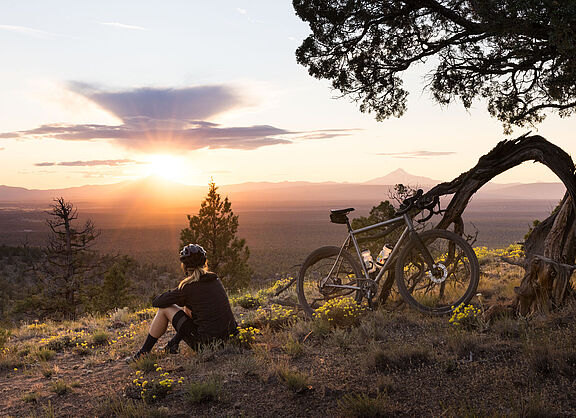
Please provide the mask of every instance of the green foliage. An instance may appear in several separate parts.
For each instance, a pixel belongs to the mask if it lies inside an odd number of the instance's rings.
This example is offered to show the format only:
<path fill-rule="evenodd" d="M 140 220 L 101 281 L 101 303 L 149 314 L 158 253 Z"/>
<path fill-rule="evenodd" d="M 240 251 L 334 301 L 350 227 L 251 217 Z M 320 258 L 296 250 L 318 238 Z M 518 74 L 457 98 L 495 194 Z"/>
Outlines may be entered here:
<path fill-rule="evenodd" d="M 361 418 L 394 416 L 389 409 L 386 404 L 386 397 L 380 395 L 373 399 L 366 394 L 356 395 L 348 394 L 338 401 L 340 415 L 344 417 L 356 417 Z"/>
<path fill-rule="evenodd" d="M 10 337 L 11 333 L 11 331 L 7 329 L 0 327 L 0 350 L 2 350 L 6 345 Z"/>
<path fill-rule="evenodd" d="M 252 295 L 248 293 L 234 298 L 231 298 L 230 302 L 233 304 L 238 305 L 245 309 L 252 309 L 257 308 L 261 306 L 261 302 L 259 298 Z"/>
<path fill-rule="evenodd" d="M 358 229 L 393 218 L 396 209 L 394 207 L 387 199 L 371 209 L 368 217 L 359 217 L 353 219 L 351 225 L 353 229 Z M 361 244 L 362 248 L 368 248 L 375 258 L 385 244 L 389 244 L 394 245 L 400 236 L 401 228 L 400 228 L 383 238 L 375 239 Z M 371 231 L 365 234 L 375 234 Z M 401 226 L 400 222 L 397 226 Z"/>
<path fill-rule="evenodd" d="M 277 372 L 277 374 L 282 383 L 284 383 L 292 392 L 297 393 L 301 393 L 309 389 L 310 389 L 309 380 L 309 376 L 304 373 L 288 368 L 280 368 Z"/>
<path fill-rule="evenodd" d="M 45 348 L 41 348 L 36 352 L 36 356 L 39 360 L 44 361 L 49 361 L 53 359 L 56 354 L 57 353 L 53 350 Z"/>
<path fill-rule="evenodd" d="M 146 403 L 153 403 L 166 397 L 174 388 L 176 383 L 175 379 L 170 376 L 169 372 L 162 372 L 162 368 L 156 365 L 154 371 L 161 372 L 160 376 L 156 378 L 148 378 L 138 371 L 136 373 L 136 377 L 132 382 L 132 387 Z M 177 382 L 182 385 L 183 378 L 179 378 Z"/>
<path fill-rule="evenodd" d="M 466 305 L 462 303 L 453 309 L 451 318 L 449 319 L 449 323 L 456 327 L 458 327 L 469 330 L 481 328 L 483 323 L 482 316 L 482 310 L 478 308 L 471 304 Z"/>
<path fill-rule="evenodd" d="M 236 290 L 244 288 L 249 285 L 252 272 L 247 263 L 250 253 L 245 241 L 235 236 L 239 227 L 238 216 L 234 214 L 231 208 L 231 203 L 226 196 L 223 201 L 215 184 L 212 180 L 209 184 L 209 191 L 199 210 L 198 215 L 187 215 L 189 226 L 181 231 L 180 238 L 181 247 L 191 243 L 198 243 L 207 250 L 209 269 L 218 274 L 227 289 Z"/>
<path fill-rule="evenodd" d="M 218 400 L 221 390 L 222 385 L 220 379 L 215 377 L 203 382 L 193 382 L 188 385 L 186 394 L 186 398 L 189 402 L 194 404 L 205 403 Z"/>
<path fill-rule="evenodd" d="M 143 355 L 130 364 L 132 368 L 138 371 L 146 372 L 150 372 L 155 371 L 158 366 L 157 361 L 157 357 L 153 354 L 146 354 L 148 355 Z"/>
<path fill-rule="evenodd" d="M 167 411 L 155 408 L 146 404 L 129 399 L 125 399 L 118 397 L 114 397 L 107 400 L 107 401 L 103 407 L 101 416 L 112 416 L 122 418 L 167 418 L 171 415 Z"/>
<path fill-rule="evenodd" d="M 93 333 L 91 337 L 92 343 L 92 344 L 96 346 L 99 345 L 103 345 L 107 344 L 110 339 L 110 336 L 108 332 L 100 330 Z"/>
<path fill-rule="evenodd" d="M 274 329 L 278 329 L 294 321 L 296 317 L 296 313 L 294 309 L 285 307 L 277 304 L 272 304 L 267 307 L 259 307 L 256 312 L 256 316 L 254 320 L 255 323 L 261 326 L 268 326 Z"/>
<path fill-rule="evenodd" d="M 359 217 L 353 219 L 351 225 L 353 229 L 357 229 L 377 223 L 385 221 L 393 218 L 397 209 L 389 200 L 381 201 L 379 205 L 372 207 L 368 217 Z M 368 248 L 375 259 L 385 244 L 395 245 L 401 235 L 403 223 L 397 223 L 386 228 L 387 235 L 382 238 L 368 240 L 366 243 L 362 243 L 362 248 Z M 399 205 L 406 199 L 413 196 L 416 191 L 413 187 L 400 184 L 395 184 L 393 192 L 390 192 L 389 197 Z M 376 230 L 365 233 L 367 237 L 384 231 L 380 231 Z"/>
<path fill-rule="evenodd" d="M 256 340 L 256 335 L 261 334 L 260 329 L 249 326 L 243 326 L 241 327 L 237 327 L 238 333 L 234 335 L 230 335 L 231 342 L 243 347 L 248 348 L 252 347 L 253 344 Z"/>
<path fill-rule="evenodd" d="M 557 110 L 560 116 L 570 115 L 574 111 L 576 94 L 573 84 L 576 74 L 575 58 L 576 54 L 576 3 L 572 0 L 515 0 L 485 1 L 417 0 L 402 2 L 388 0 L 377 2 L 366 0 L 338 2 L 327 2 L 323 0 L 295 0 L 293 4 L 298 16 L 309 24 L 312 34 L 306 38 L 296 52 L 298 62 L 306 67 L 313 77 L 331 80 L 333 88 L 359 102 L 361 112 L 375 112 L 377 120 L 401 116 L 406 112 L 408 91 L 403 87 L 402 80 L 408 69 L 427 61 L 433 64 L 425 75 L 427 85 L 436 101 L 445 105 L 458 99 L 469 109 L 477 99 L 487 100 L 489 113 L 503 122 L 505 132 L 509 132 L 512 125 L 523 126 L 540 122 L 544 119 L 546 110 Z"/>
<path fill-rule="evenodd" d="M 331 326 L 338 327 L 347 327 L 357 325 L 361 317 L 365 313 L 365 309 L 361 306 L 351 297 L 346 297 L 342 298 L 329 300 L 323 305 L 315 311 L 315 316 L 316 320 L 328 322 Z"/>
<path fill-rule="evenodd" d="M 51 383 L 51 390 L 58 395 L 61 396 L 68 393 L 72 392 L 72 385 L 66 382 L 65 380 L 60 379 Z"/>
<path fill-rule="evenodd" d="M 102 313 L 109 311 L 116 308 L 121 308 L 129 304 L 132 298 L 129 292 L 131 281 L 127 275 L 129 271 L 135 268 L 135 261 L 127 256 L 123 256 L 112 264 L 105 274 L 103 280 L 102 284 L 94 287 L 92 292 L 90 310 Z"/>
<path fill-rule="evenodd" d="M 304 347 L 302 343 L 298 340 L 293 337 L 294 336 L 289 335 L 283 347 L 284 351 L 293 358 L 301 357 L 304 353 Z"/>
<path fill-rule="evenodd" d="M 373 352 L 373 362 L 377 370 L 387 372 L 394 370 L 406 370 L 430 363 L 432 360 L 430 352 L 425 347 L 400 344 L 388 348 L 378 349 Z"/>

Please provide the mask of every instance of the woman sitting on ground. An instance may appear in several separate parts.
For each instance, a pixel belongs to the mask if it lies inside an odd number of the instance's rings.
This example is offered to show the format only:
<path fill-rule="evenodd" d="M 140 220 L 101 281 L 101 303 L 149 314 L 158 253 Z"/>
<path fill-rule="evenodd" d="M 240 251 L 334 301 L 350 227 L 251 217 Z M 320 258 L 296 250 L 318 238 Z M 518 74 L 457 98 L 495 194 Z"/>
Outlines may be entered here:
<path fill-rule="evenodd" d="M 125 360 L 130 361 L 136 360 L 141 356 L 150 352 L 159 338 L 166 332 L 170 321 L 177 333 L 164 349 L 171 353 L 177 353 L 180 340 L 184 340 L 192 349 L 196 349 L 199 345 L 226 339 L 232 334 L 237 333 L 237 324 L 233 315 L 226 292 L 221 282 L 215 273 L 208 272 L 206 266 L 206 251 L 198 244 L 189 244 L 180 251 L 180 260 L 187 277 L 181 281 L 177 288 L 166 292 L 156 297 L 152 304 L 159 309 L 150 326 L 149 333 L 141 349 L 134 355 Z"/>

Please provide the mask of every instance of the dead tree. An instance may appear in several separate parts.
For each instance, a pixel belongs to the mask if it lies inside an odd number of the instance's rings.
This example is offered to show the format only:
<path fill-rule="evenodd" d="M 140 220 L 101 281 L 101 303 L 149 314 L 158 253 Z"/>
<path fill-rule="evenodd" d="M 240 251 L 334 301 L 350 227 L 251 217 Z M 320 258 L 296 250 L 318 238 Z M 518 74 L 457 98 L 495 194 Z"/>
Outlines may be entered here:
<path fill-rule="evenodd" d="M 505 140 L 500 142 L 488 153 L 480 158 L 476 166 L 450 182 L 439 184 L 426 193 L 425 197 L 453 195 L 443 217 L 435 228 L 446 229 L 453 225 L 456 232 L 462 233 L 462 215 L 473 195 L 485 184 L 499 174 L 526 161 L 532 160 L 544 164 L 556 174 L 566 187 L 567 191 L 557 210 L 536 226 L 525 243 L 525 259 L 524 264 L 525 274 L 517 291 L 516 307 L 521 315 L 525 315 L 532 310 L 547 311 L 563 302 L 568 293 L 570 276 L 574 269 L 573 265 L 576 255 L 576 224 L 575 220 L 576 182 L 575 166 L 570 156 L 560 148 L 540 136 L 531 136 L 525 135 L 514 140 Z"/>
<path fill-rule="evenodd" d="M 46 213 L 51 217 L 45 220 L 51 231 L 45 251 L 45 260 L 41 267 L 41 279 L 44 285 L 44 310 L 54 314 L 58 314 L 66 318 L 74 318 L 78 312 L 80 297 L 87 280 L 96 274 L 94 253 L 91 249 L 99 233 L 90 219 L 79 230 L 74 224 L 78 217 L 76 209 L 72 203 L 65 201 L 63 197 L 56 199 L 50 206 L 51 210 Z"/>

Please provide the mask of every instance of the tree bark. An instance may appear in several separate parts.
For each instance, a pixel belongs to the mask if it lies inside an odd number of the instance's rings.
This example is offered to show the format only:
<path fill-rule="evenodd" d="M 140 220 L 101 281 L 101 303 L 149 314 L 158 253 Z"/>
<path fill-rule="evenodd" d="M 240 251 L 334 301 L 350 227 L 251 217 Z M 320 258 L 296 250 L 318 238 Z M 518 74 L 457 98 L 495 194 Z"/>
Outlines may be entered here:
<path fill-rule="evenodd" d="M 424 197 L 440 196 L 454 194 L 443 217 L 435 228 L 446 229 L 454 223 L 456 229 L 471 197 L 485 184 L 499 174 L 526 161 L 532 160 L 544 164 L 556 174 L 566 187 L 567 191 L 558 208 L 545 220 L 537 225 L 525 243 L 525 275 L 520 285 L 516 290 L 517 298 L 514 302 L 520 314 L 525 315 L 534 310 L 546 312 L 563 302 L 568 293 L 570 276 L 574 270 L 573 265 L 576 255 L 576 224 L 575 220 L 576 184 L 575 166 L 570 156 L 560 148 L 540 136 L 529 136 L 525 135 L 513 140 L 503 140 L 487 154 L 480 158 L 476 166 L 450 182 L 439 184 L 426 193 Z"/>

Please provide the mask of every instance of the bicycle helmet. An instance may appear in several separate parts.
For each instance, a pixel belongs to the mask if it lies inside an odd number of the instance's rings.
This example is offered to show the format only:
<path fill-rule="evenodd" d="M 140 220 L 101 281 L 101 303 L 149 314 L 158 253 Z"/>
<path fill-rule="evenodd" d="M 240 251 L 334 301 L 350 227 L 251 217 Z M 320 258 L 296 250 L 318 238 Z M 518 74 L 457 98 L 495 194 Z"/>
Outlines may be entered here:
<path fill-rule="evenodd" d="M 189 244 L 183 248 L 180 252 L 180 261 L 188 267 L 194 268 L 195 267 L 201 267 L 205 264 L 207 259 L 206 252 L 203 247 L 197 244 Z"/>

